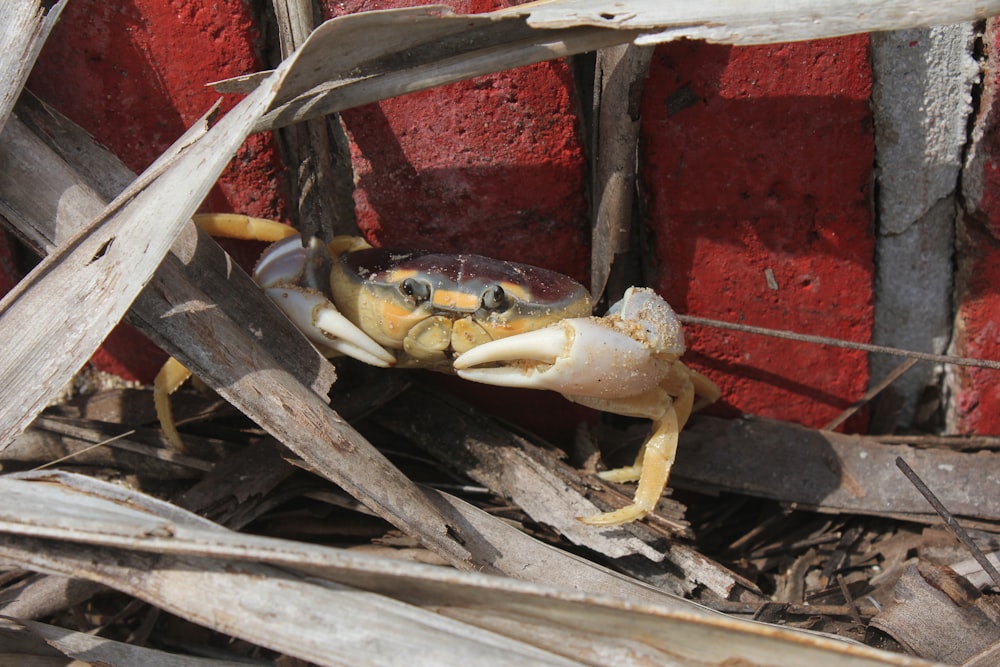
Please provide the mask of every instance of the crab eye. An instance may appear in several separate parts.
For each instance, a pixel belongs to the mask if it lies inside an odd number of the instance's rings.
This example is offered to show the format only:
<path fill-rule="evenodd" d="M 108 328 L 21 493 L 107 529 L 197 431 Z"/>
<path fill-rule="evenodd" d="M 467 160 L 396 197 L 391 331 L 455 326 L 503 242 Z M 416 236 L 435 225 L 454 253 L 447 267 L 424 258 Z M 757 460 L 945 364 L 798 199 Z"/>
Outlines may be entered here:
<path fill-rule="evenodd" d="M 399 286 L 400 291 L 405 295 L 413 299 L 418 304 L 428 301 L 431 295 L 431 287 L 429 283 L 412 278 L 406 278 Z"/>
<path fill-rule="evenodd" d="M 487 310 L 506 310 L 509 306 L 509 299 L 503 288 L 499 285 L 493 285 L 484 291 L 481 299 L 482 307 Z"/>

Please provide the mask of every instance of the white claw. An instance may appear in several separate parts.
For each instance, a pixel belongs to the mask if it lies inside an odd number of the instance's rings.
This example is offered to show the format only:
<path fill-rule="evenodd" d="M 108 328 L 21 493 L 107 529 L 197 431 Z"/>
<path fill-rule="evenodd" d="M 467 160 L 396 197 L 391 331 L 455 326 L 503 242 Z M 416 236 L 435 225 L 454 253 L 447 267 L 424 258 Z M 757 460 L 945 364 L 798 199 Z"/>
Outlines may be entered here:
<path fill-rule="evenodd" d="M 572 340 L 572 328 L 557 325 L 489 342 L 470 349 L 454 360 L 454 369 L 463 370 L 483 364 L 519 360 L 537 361 L 546 364 L 554 364 L 559 357 L 568 354 Z"/>
<path fill-rule="evenodd" d="M 336 309 L 328 299 L 320 293 L 300 288 L 282 287 L 272 287 L 265 290 L 267 294 L 289 318 L 313 343 L 371 365 L 382 367 L 392 367 L 395 363 L 395 357 L 374 341 Z"/>
<path fill-rule="evenodd" d="M 657 385 L 667 371 L 669 363 L 653 356 L 646 345 L 594 318 L 573 318 L 540 330 L 488 343 L 470 350 L 454 361 L 459 376 L 469 380 L 495 385 L 554 390 L 567 395 L 603 398 L 635 395 Z M 486 363 L 500 363 L 505 365 L 487 368 L 471 368 Z"/>

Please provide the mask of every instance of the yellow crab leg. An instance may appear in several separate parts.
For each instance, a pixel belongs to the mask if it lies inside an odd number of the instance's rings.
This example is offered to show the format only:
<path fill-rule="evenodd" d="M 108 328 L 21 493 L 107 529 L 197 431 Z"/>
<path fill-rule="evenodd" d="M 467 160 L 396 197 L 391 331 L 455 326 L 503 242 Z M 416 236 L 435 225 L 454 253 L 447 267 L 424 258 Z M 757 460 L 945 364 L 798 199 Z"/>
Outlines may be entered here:
<path fill-rule="evenodd" d="M 668 480 L 671 467 L 676 454 L 679 429 L 678 415 L 673 405 L 665 411 L 663 418 L 657 422 L 656 429 L 643 448 L 644 453 L 641 466 L 634 466 L 626 470 L 639 469 L 640 473 L 638 486 L 632 504 L 611 512 L 579 518 L 581 522 L 591 525 L 611 526 L 630 522 L 639 519 L 654 510 L 661 497 Z"/>
<path fill-rule="evenodd" d="M 153 394 L 155 410 L 165 438 L 170 446 L 180 452 L 188 451 L 177 430 L 171 407 L 170 396 L 191 377 L 192 373 L 176 359 L 170 357 L 155 377 Z"/>
<path fill-rule="evenodd" d="M 269 242 L 274 242 L 296 234 L 296 230 L 284 224 L 271 220 L 238 214 L 224 213 L 196 214 L 193 218 L 194 223 L 212 236 Z M 155 377 L 153 396 L 156 413 L 164 435 L 169 445 L 177 451 L 184 452 L 186 448 L 176 427 L 171 408 L 170 396 L 191 377 L 192 373 L 178 361 L 171 356 Z"/>
<path fill-rule="evenodd" d="M 717 385 L 711 380 L 702 374 L 694 370 L 687 369 L 690 375 L 690 379 L 693 385 L 694 391 L 697 398 L 692 408 L 692 412 L 696 412 L 716 402 L 721 396 L 721 391 Z"/>
<path fill-rule="evenodd" d="M 694 404 L 695 384 L 691 377 L 692 372 L 680 362 L 675 362 L 671 374 L 660 386 L 677 396 L 664 410 L 663 415 L 653 421 L 654 428 L 653 432 L 641 449 L 635 465 L 608 471 L 598 474 L 603 479 L 619 482 L 639 480 L 632 504 L 615 511 L 579 519 L 586 524 L 610 526 L 629 522 L 639 519 L 655 509 L 666 487 L 677 450 L 679 433 L 690 416 Z"/>
<path fill-rule="evenodd" d="M 274 242 L 294 235 L 298 233 L 294 228 L 276 221 L 262 218 L 257 218 L 240 214 L 224 213 L 211 213 L 207 214 L 196 214 L 192 218 L 197 226 L 212 236 L 217 237 L 268 242 Z"/>

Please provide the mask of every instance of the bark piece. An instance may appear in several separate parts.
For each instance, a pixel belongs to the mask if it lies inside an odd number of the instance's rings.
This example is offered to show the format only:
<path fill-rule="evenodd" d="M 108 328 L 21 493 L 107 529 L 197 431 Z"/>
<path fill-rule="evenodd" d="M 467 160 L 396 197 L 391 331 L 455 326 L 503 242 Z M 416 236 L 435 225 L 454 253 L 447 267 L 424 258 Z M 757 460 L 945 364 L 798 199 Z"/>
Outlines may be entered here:
<path fill-rule="evenodd" d="M 1000 520 L 1000 497 L 982 491 L 995 485 L 991 478 L 1000 463 L 1000 454 L 993 452 L 959 452 L 941 449 L 923 449 L 902 445 L 885 445 L 872 438 L 822 431 L 759 417 L 728 420 L 699 416 L 683 431 L 672 482 L 701 490 L 725 490 L 769 498 L 824 512 L 851 512 L 935 522 L 938 516 L 895 465 L 895 458 L 902 457 L 955 516 L 988 521 Z"/>

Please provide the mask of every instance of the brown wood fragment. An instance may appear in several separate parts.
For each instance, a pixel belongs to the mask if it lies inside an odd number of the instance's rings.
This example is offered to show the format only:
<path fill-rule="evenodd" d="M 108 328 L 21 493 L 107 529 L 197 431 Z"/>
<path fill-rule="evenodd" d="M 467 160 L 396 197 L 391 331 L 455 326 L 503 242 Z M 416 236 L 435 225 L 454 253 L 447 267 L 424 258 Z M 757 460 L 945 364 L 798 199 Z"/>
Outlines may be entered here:
<path fill-rule="evenodd" d="M 0 615 L 24 619 L 35 619 L 44 617 L 72 606 L 88 599 L 96 593 L 106 589 L 102 584 L 86 580 L 56 575 L 35 574 L 0 591 Z"/>
<path fill-rule="evenodd" d="M 294 472 L 295 468 L 284 459 L 273 441 L 266 439 L 251 444 L 219 462 L 215 467 L 196 484 L 178 496 L 174 501 L 178 506 L 206 517 L 223 525 L 236 529 L 248 523 L 257 503 Z"/>
<path fill-rule="evenodd" d="M 414 388 L 376 413 L 374 417 L 380 425 L 411 440 L 455 472 L 467 475 L 502 497 L 510 498 L 537 522 L 550 526 L 571 542 L 584 546 L 613 560 L 617 569 L 677 594 L 690 594 L 700 585 L 725 600 L 737 587 L 755 592 L 757 587 L 686 545 L 670 541 L 641 522 L 601 530 L 581 523 L 576 517 L 599 510 L 587 499 L 604 483 L 594 477 L 582 477 L 553 454 L 504 429 L 490 419 L 453 399 L 431 394 L 422 388 Z M 663 502 L 668 506 L 676 503 L 668 499 Z"/>
<path fill-rule="evenodd" d="M 334 113 L 329 116 L 317 118 L 283 128 L 277 133 L 284 156 L 283 162 L 291 167 L 288 171 L 297 211 L 297 225 L 304 238 L 317 236 L 326 241 L 338 234 L 358 234 L 353 197 L 353 171 L 348 140 L 339 114 Z M 273 4 L 277 21 L 282 58 L 286 58 L 304 43 L 317 24 L 313 0 L 275 0 Z"/>
<path fill-rule="evenodd" d="M 594 199 L 591 271 L 591 292 L 596 302 L 607 287 L 610 302 L 616 301 L 631 283 L 623 266 L 615 263 L 617 257 L 628 251 L 636 184 L 638 138 L 641 120 L 639 109 L 645 80 L 654 48 L 625 44 L 599 50 L 596 58 L 594 92 L 594 156 L 592 169 Z"/>
<path fill-rule="evenodd" d="M 950 664 L 960 664 L 997 642 L 1000 637 L 1000 609 L 992 598 L 982 596 L 947 568 L 912 560 L 894 588 L 894 600 L 872 619 L 871 626 L 884 632 L 917 656 Z"/>
<path fill-rule="evenodd" d="M 896 457 L 903 457 L 930 487 L 939 491 L 943 503 L 957 516 L 992 521 L 1000 520 L 1000 496 L 980 492 L 993 486 L 990 478 L 1000 466 L 1000 455 L 992 452 L 973 453 L 913 448 L 903 445 L 886 446 L 873 438 L 839 434 L 761 418 L 745 418 L 730 421 L 701 416 L 693 419 L 681 436 L 681 443 L 671 483 L 698 490 L 724 490 L 769 498 L 824 512 L 849 512 L 888 516 L 904 516 L 912 520 L 937 521 L 926 501 L 895 466 Z"/>
<path fill-rule="evenodd" d="M 84 667 L 80 665 L 74 665 L 68 661 L 62 653 L 49 645 L 35 633 L 26 628 L 24 624 L 12 619 L 0 619 L 0 665 L 20 665 L 24 667 Z"/>
<path fill-rule="evenodd" d="M 64 403 L 49 407 L 45 414 L 55 413 L 61 416 L 136 426 L 153 422 L 156 418 L 151 392 L 149 390 L 132 388 L 100 390 L 96 393 L 77 396 Z M 178 408 L 175 404 L 174 409 L 176 414 Z"/>

